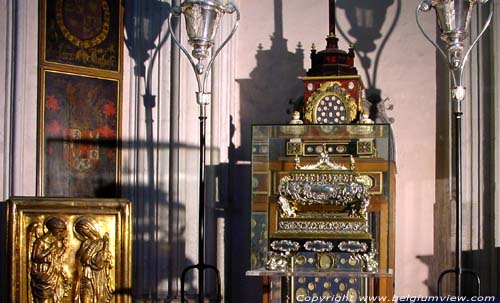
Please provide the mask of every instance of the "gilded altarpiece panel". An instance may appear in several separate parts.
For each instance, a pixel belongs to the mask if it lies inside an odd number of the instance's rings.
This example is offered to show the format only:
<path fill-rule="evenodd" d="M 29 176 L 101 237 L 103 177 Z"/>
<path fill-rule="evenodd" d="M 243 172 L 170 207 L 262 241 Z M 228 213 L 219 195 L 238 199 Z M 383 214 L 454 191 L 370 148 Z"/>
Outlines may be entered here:
<path fill-rule="evenodd" d="M 130 202 L 123 199 L 80 199 L 58 198 L 28 198 L 18 197 L 9 200 L 7 213 L 9 242 L 8 240 L 10 281 L 9 294 L 10 302 L 46 303 L 79 303 L 83 302 L 120 303 L 131 302 L 131 222 Z"/>

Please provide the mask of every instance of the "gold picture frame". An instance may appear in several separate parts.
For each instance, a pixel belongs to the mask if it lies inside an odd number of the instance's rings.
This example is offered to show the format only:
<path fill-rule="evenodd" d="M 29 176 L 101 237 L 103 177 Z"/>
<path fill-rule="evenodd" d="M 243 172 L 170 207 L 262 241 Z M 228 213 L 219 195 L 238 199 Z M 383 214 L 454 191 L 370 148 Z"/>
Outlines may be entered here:
<path fill-rule="evenodd" d="M 16 197 L 7 200 L 7 215 L 8 231 L 9 301 L 14 303 L 21 302 L 59 302 L 63 303 L 84 302 L 128 303 L 132 301 L 131 296 L 131 203 L 124 199 Z"/>

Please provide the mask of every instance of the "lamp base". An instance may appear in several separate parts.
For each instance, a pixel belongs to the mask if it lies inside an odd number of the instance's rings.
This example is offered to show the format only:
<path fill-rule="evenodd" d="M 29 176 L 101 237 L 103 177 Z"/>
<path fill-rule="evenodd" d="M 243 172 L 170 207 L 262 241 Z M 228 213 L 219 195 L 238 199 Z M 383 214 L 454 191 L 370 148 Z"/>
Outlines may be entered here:
<path fill-rule="evenodd" d="M 216 276 L 217 288 L 215 302 L 221 302 L 222 298 L 221 289 L 221 282 L 220 273 L 215 266 L 202 263 L 203 264 L 198 264 L 187 267 L 183 270 L 181 277 L 181 302 L 183 303 L 186 301 L 185 296 L 185 287 L 184 289 L 186 275 L 189 271 L 197 269 L 200 276 L 200 281 L 202 281 L 199 286 L 198 297 L 198 302 L 200 303 L 204 302 L 205 299 L 203 287 L 204 288 L 203 282 L 204 280 L 204 275 L 207 270 L 211 270 L 215 272 Z"/>
<path fill-rule="evenodd" d="M 480 297 L 481 290 L 480 292 L 481 286 L 481 284 L 479 275 L 475 272 L 471 270 L 458 267 L 460 268 L 450 269 L 446 270 L 441 273 L 438 279 L 437 289 L 437 293 L 438 297 L 442 297 L 441 290 L 442 280 L 446 275 L 455 273 L 455 278 L 457 286 L 461 287 L 461 278 L 466 274 L 471 275 L 476 279 L 477 287 L 477 291 L 476 295 Z M 457 296 L 461 296 L 461 289 L 455 289 Z"/>

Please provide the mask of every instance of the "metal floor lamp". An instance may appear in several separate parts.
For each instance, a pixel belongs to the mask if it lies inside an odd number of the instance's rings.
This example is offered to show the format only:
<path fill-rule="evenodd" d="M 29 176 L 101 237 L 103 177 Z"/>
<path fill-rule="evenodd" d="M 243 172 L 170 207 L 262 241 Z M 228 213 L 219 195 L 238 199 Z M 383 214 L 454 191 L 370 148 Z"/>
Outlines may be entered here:
<path fill-rule="evenodd" d="M 235 33 L 239 23 L 240 15 L 239 11 L 233 3 L 222 4 L 219 0 L 186 0 L 179 6 L 173 7 L 169 21 L 169 31 L 175 42 L 187 57 L 195 73 L 198 87 L 196 94 L 196 100 L 199 107 L 199 141 L 199 215 L 198 238 L 198 264 L 186 267 L 181 276 L 181 302 L 185 302 L 185 291 L 184 286 L 186 275 L 191 270 L 198 270 L 198 302 L 204 302 L 205 271 L 211 270 L 216 274 L 217 284 L 217 301 L 222 300 L 220 274 L 216 266 L 205 264 L 205 191 L 205 185 L 206 125 L 207 115 L 206 111 L 210 101 L 211 93 L 206 91 L 206 87 L 208 76 L 215 58 Z M 210 50 L 214 44 L 214 39 L 222 16 L 226 13 L 232 14 L 236 11 L 236 20 L 229 35 L 210 57 Z M 179 17 L 184 14 L 189 45 L 193 48 L 191 55 L 174 34 L 171 22 L 172 17 Z M 205 63 L 208 58 L 208 64 Z"/>
<path fill-rule="evenodd" d="M 488 18 L 479 34 L 466 51 L 464 53 L 464 41 L 468 35 L 468 29 L 471 17 L 471 12 L 478 1 L 481 4 L 487 3 L 489 0 L 424 0 L 417 6 L 416 15 L 417 25 L 427 40 L 434 45 L 447 62 L 452 81 L 451 98 L 453 108 L 454 128 L 454 142 L 453 149 L 455 157 L 454 162 L 454 167 L 456 175 L 455 184 L 456 218 L 455 268 L 449 269 L 441 273 L 438 279 L 437 286 L 438 296 L 441 296 L 441 284 L 444 277 L 449 274 L 455 274 L 455 281 L 456 295 L 461 296 L 461 279 L 464 274 L 468 274 L 474 276 L 477 282 L 478 296 L 480 293 L 480 278 L 478 274 L 471 270 L 462 268 L 462 155 L 461 150 L 462 146 L 461 137 L 462 109 L 462 102 L 465 98 L 465 87 L 463 86 L 464 68 L 471 51 L 477 43 L 488 27 L 491 22 L 493 14 L 493 0 L 490 1 L 491 5 L 491 9 Z M 419 21 L 419 12 L 428 12 L 433 8 L 435 9 L 441 34 L 441 39 L 445 42 L 447 49 L 443 50 L 440 46 L 429 37 L 422 28 Z"/>

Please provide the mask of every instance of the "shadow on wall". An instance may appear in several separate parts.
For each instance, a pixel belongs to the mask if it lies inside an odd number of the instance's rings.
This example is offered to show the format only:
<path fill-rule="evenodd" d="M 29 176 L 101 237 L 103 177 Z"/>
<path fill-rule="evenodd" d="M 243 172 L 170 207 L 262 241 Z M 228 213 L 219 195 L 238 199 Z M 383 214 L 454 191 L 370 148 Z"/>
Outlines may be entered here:
<path fill-rule="evenodd" d="M 250 74 L 250 79 L 237 79 L 240 89 L 240 114 L 239 129 L 235 130 L 241 133 L 241 145 L 235 152 L 235 158 L 239 160 L 250 160 L 251 124 L 268 124 L 287 123 L 290 119 L 290 115 L 287 111 L 287 107 L 291 107 L 288 100 L 293 100 L 302 96 L 303 88 L 302 82 L 298 77 L 305 75 L 304 62 L 304 52 L 299 41 L 294 54 L 287 49 L 287 40 L 283 36 L 282 0 L 274 0 L 275 22 L 275 32 L 270 36 L 271 44 L 270 49 L 263 49 L 262 44 L 258 45 L 255 57 L 257 64 Z"/>
<path fill-rule="evenodd" d="M 134 75 L 138 77 L 146 77 L 146 68 L 145 63 L 150 59 L 149 69 L 151 69 L 158 50 L 167 39 L 169 35 L 165 35 L 162 39 L 162 26 L 169 16 L 171 7 L 169 3 L 161 0 L 125 0 L 125 12 L 124 21 L 126 34 L 125 43 L 130 55 L 135 60 Z M 157 42 L 160 37 L 161 41 Z"/>
<path fill-rule="evenodd" d="M 294 53 L 288 50 L 287 41 L 283 36 L 283 0 L 274 0 L 274 12 L 275 32 L 270 36 L 271 42 L 271 49 L 263 49 L 262 44 L 258 44 L 255 57 L 257 64 L 250 74 L 250 79 L 237 79 L 240 90 L 240 120 L 235 122 L 231 116 L 231 139 L 235 132 L 240 132 L 241 144 L 237 149 L 232 143 L 229 151 L 230 165 L 229 175 L 230 203 L 229 209 L 231 240 L 229 250 L 231 271 L 230 276 L 231 284 L 227 299 L 230 302 L 252 303 L 262 301 L 262 279 L 257 277 L 245 277 L 245 271 L 249 269 L 250 257 L 249 247 L 250 239 L 250 186 L 251 170 L 250 165 L 240 161 L 251 161 L 251 125 L 256 124 L 272 124 L 287 123 L 290 119 L 290 113 L 288 109 L 293 108 L 290 104 L 301 98 L 303 90 L 303 85 L 299 77 L 305 75 L 304 62 L 304 52 L 299 41 Z"/>
<path fill-rule="evenodd" d="M 132 203 L 132 221 L 133 225 L 132 250 L 133 259 L 132 270 L 133 275 L 132 280 L 133 284 L 132 295 L 134 302 L 151 302 L 147 300 L 170 300 L 176 297 L 178 288 L 177 282 L 184 265 L 188 266 L 193 264 L 192 260 L 185 259 L 185 241 L 184 237 L 185 227 L 181 220 L 185 215 L 185 207 L 177 201 L 169 200 L 169 195 L 158 188 L 158 184 L 150 184 L 121 187 L 122 197 L 129 199 Z M 96 197 L 107 196 L 107 192 L 116 185 L 112 184 L 98 189 L 95 194 Z M 193 276 L 189 274 L 186 280 L 186 290 L 193 290 Z"/>
<path fill-rule="evenodd" d="M 235 156 L 237 150 L 232 142 L 229 151 L 229 160 L 228 181 L 225 186 L 226 191 L 229 195 L 229 202 L 226 209 L 228 214 L 227 219 L 227 225 L 231 227 L 226 231 L 226 239 L 229 239 L 225 246 L 226 263 L 229 269 L 226 273 L 226 302 L 254 303 L 262 301 L 262 279 L 257 277 L 249 277 L 245 275 L 245 272 L 250 269 L 250 225 L 251 203 L 250 191 L 251 167 L 247 164 L 240 164 Z M 235 129 L 232 116 L 231 119 L 231 139 L 234 135 Z"/>
<path fill-rule="evenodd" d="M 377 82 L 380 59 L 383 51 L 389 38 L 392 34 L 399 20 L 401 11 L 401 0 L 380 0 L 376 1 L 354 0 L 336 0 L 336 7 L 343 10 L 350 26 L 349 30 L 345 31 L 337 24 L 337 29 L 345 40 L 354 46 L 355 53 L 360 60 L 362 68 L 364 72 L 363 78 L 366 88 L 366 98 L 371 104 L 370 118 L 381 118 L 387 122 L 393 122 L 386 115 L 382 97 L 382 91 Z M 386 32 L 382 34 L 382 28 L 388 16 L 388 10 L 392 5 L 396 5 L 395 15 L 391 17 L 390 24 Z M 382 38 L 380 42 L 376 41 Z"/>
<path fill-rule="evenodd" d="M 146 184 L 137 184 L 121 187 L 122 195 L 133 202 L 133 249 L 134 261 L 133 265 L 134 301 L 141 302 L 151 300 L 170 300 L 178 295 L 178 279 L 184 265 L 192 265 L 192 260 L 185 260 L 184 220 L 186 208 L 177 201 L 176 185 L 178 181 L 178 175 L 169 172 L 168 194 L 161 190 L 157 180 L 159 151 L 169 150 L 169 159 L 164 159 L 170 170 L 176 170 L 179 150 L 193 147 L 176 145 L 177 138 L 171 137 L 169 143 L 160 143 L 154 135 L 155 120 L 160 121 L 159 117 L 153 117 L 153 110 L 156 106 L 156 94 L 152 90 L 152 71 L 158 55 L 163 45 L 169 38 L 168 32 L 164 25 L 170 13 L 171 7 L 170 3 L 159 0 L 126 0 L 125 5 L 125 28 L 126 36 L 125 43 L 129 53 L 135 62 L 134 69 L 136 91 L 145 93 L 141 99 L 136 93 L 136 100 L 131 100 L 131 105 L 137 107 L 144 106 L 145 119 L 136 121 L 136 128 L 145 130 L 145 142 L 125 142 L 121 148 L 134 149 L 136 154 L 145 159 L 144 167 L 137 167 L 130 169 L 130 173 L 140 174 L 144 170 L 148 176 L 139 178 L 145 180 Z M 188 277 L 187 289 L 193 289 L 192 277 Z M 144 86 L 139 82 L 142 78 Z"/>

